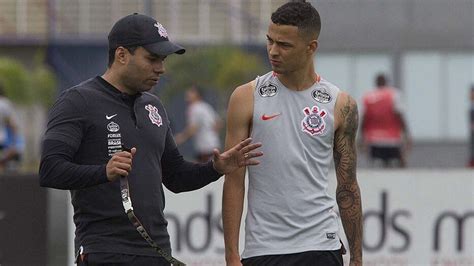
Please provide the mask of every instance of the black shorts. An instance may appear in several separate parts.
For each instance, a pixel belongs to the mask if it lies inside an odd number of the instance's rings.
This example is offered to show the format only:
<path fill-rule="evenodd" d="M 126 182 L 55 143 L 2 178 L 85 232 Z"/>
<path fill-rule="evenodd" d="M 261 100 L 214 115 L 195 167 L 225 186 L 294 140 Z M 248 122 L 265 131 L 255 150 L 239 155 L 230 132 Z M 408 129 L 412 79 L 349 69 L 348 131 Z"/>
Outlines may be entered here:
<path fill-rule="evenodd" d="M 341 250 L 334 250 L 332 251 L 310 251 L 299 253 L 279 255 L 269 255 L 259 256 L 247 258 L 242 260 L 242 264 L 245 266 L 297 266 L 301 265 L 310 266 L 343 266 L 343 261 L 342 254 Z"/>
<path fill-rule="evenodd" d="M 401 148 L 399 147 L 388 147 L 374 146 L 370 146 L 370 157 L 373 159 L 380 159 L 384 161 L 393 160 L 391 159 L 401 160 Z"/>

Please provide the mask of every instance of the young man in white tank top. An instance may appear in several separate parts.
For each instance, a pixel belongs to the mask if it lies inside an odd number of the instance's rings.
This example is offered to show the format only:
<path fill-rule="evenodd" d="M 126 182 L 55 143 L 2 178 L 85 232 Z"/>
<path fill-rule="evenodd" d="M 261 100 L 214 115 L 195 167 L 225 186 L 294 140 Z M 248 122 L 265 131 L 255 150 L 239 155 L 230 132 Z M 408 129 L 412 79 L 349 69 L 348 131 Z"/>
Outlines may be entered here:
<path fill-rule="evenodd" d="M 315 73 L 313 59 L 317 49 L 321 23 L 318 12 L 311 4 L 303 1 L 294 1 L 283 5 L 272 14 L 267 36 L 267 51 L 273 71 L 235 89 L 230 99 L 227 120 L 226 147 L 231 147 L 249 136 L 264 143 L 261 165 L 249 168 L 248 208 L 245 226 L 245 245 L 242 255 L 239 254 L 239 234 L 245 191 L 245 167 L 226 175 L 223 194 L 223 219 L 226 261 L 228 265 L 343 265 L 343 249 L 338 234 L 338 215 L 333 209 L 337 203 L 345 233 L 349 242 L 351 266 L 362 266 L 362 216 L 360 190 L 356 178 L 356 135 L 358 124 L 357 105 L 353 98 Z M 328 192 L 328 172 L 333 160 L 336 169 L 337 187 L 335 199 Z"/>

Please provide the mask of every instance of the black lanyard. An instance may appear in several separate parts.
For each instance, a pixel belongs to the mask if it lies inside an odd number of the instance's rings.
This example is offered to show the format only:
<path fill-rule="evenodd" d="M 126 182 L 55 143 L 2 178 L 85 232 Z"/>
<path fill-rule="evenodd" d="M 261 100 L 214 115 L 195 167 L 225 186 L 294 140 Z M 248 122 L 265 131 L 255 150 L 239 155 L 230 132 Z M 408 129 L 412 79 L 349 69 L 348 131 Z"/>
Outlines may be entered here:
<path fill-rule="evenodd" d="M 173 257 L 156 244 L 156 243 L 150 236 L 147 232 L 142 224 L 133 212 L 133 208 L 129 190 L 129 185 L 127 176 L 120 176 L 120 187 L 123 207 L 130 221 L 143 238 L 150 244 L 150 246 L 154 248 L 160 256 L 161 256 L 167 261 L 173 265 L 178 266 L 185 266 L 186 264 Z M 130 152 L 131 150 L 122 145 L 122 150 Z"/>

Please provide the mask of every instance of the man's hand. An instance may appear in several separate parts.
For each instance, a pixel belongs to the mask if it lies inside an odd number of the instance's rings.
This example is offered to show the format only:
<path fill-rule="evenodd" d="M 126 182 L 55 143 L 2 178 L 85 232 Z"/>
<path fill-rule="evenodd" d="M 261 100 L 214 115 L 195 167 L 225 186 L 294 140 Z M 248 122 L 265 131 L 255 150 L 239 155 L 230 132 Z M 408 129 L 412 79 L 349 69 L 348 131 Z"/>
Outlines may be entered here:
<path fill-rule="evenodd" d="M 253 165 L 257 165 L 261 162 L 252 158 L 260 157 L 264 153 L 257 151 L 253 151 L 263 145 L 260 143 L 251 143 L 252 139 L 248 138 L 241 142 L 225 152 L 221 154 L 218 149 L 214 149 L 214 165 L 215 170 L 221 174 L 227 174 L 232 172 L 241 167 L 246 166 Z"/>
<path fill-rule="evenodd" d="M 132 168 L 132 161 L 133 157 L 136 152 L 136 148 L 131 148 L 131 152 L 123 151 L 115 153 L 112 157 L 108 162 L 106 167 L 107 179 L 111 182 L 115 181 L 121 176 L 128 176 L 128 175 Z"/>

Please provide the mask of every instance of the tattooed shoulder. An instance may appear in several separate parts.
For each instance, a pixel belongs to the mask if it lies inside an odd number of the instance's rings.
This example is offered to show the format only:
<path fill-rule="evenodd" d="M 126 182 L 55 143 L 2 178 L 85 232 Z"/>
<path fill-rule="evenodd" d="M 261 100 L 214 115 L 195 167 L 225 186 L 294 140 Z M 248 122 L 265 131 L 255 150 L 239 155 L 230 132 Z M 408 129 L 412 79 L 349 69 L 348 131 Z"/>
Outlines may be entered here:
<path fill-rule="evenodd" d="M 342 93 L 340 103 L 338 104 L 337 111 L 339 114 L 340 126 L 344 128 L 344 134 L 351 134 L 349 133 L 355 134 L 357 130 L 358 126 L 358 122 L 359 118 L 357 104 L 355 100 L 347 93 Z"/>
<path fill-rule="evenodd" d="M 354 99 L 349 95 L 344 93 L 337 104 L 336 109 L 338 113 L 338 119 L 340 119 L 339 126 L 335 133 L 333 152 L 333 155 L 336 169 L 336 173 L 338 180 L 338 184 L 340 185 L 346 182 L 352 183 L 354 179 L 355 181 L 357 164 L 356 144 L 356 136 L 358 124 L 358 114 L 357 105 Z"/>

